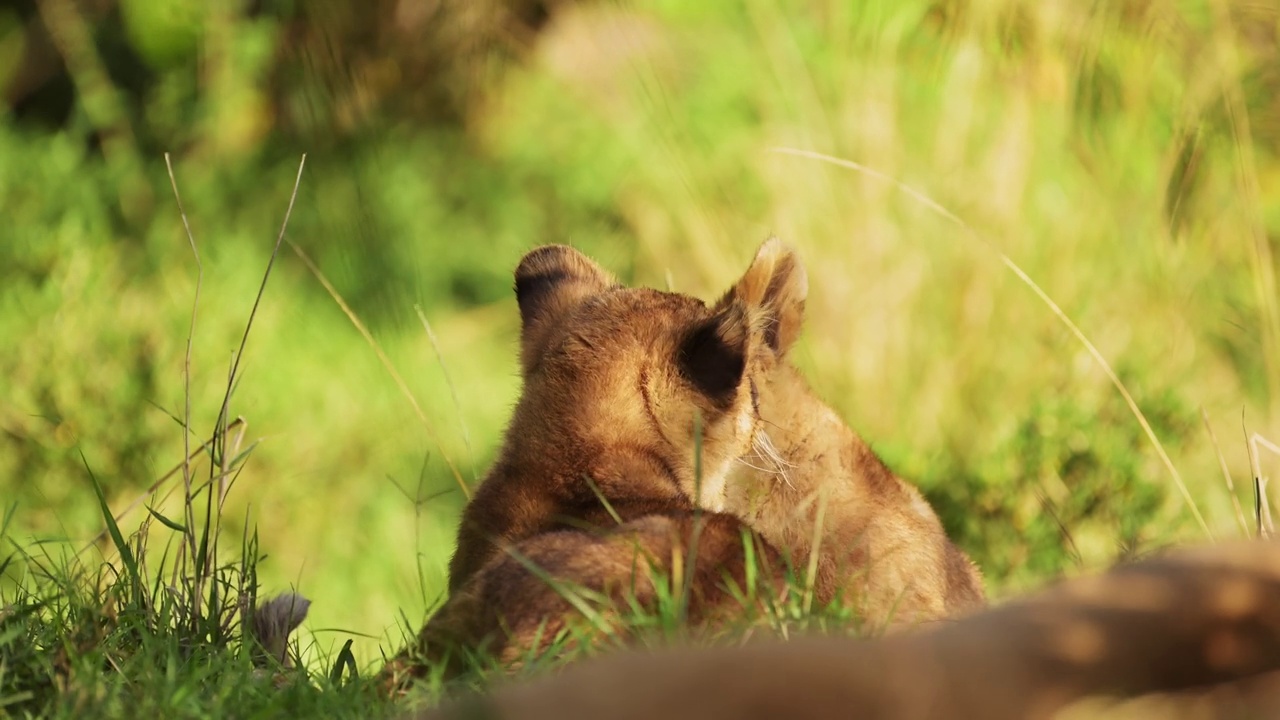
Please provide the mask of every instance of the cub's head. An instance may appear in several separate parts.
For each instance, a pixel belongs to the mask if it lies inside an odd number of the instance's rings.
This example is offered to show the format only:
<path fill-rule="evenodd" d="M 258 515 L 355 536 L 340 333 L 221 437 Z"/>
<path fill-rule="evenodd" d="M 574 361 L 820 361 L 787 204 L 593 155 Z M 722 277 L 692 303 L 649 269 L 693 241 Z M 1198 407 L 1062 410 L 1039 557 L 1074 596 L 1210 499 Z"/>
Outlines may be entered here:
<path fill-rule="evenodd" d="M 715 510 L 723 507 L 725 477 L 734 461 L 750 453 L 758 432 L 757 382 L 782 358 L 799 334 L 807 288 L 806 274 L 792 251 L 774 238 L 764 243 L 742 278 L 713 306 L 686 295 L 643 288 L 626 288 L 582 253 L 562 245 L 543 246 L 525 255 L 516 272 L 516 291 L 522 322 L 520 363 L 525 386 L 514 422 L 509 441 L 536 438 L 541 452 L 599 458 L 619 453 L 644 456 L 682 494 L 701 507 Z M 618 479 L 621 486 L 604 488 L 605 495 L 626 496 L 625 478 Z"/>

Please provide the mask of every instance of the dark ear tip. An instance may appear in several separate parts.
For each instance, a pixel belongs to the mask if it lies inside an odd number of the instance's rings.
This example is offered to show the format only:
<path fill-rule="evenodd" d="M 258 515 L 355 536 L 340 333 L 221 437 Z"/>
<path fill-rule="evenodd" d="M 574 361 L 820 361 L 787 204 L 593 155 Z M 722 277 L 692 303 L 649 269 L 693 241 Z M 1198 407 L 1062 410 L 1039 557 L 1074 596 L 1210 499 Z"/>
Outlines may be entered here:
<path fill-rule="evenodd" d="M 569 281 L 580 281 L 602 289 L 616 284 L 613 277 L 580 251 L 565 245 L 546 245 L 528 252 L 522 259 L 515 272 L 515 289 L 518 299 L 523 301 L 530 296 L 536 295 Z"/>
<path fill-rule="evenodd" d="M 530 251 L 523 256 L 514 273 L 517 282 L 521 279 L 544 273 L 550 270 L 558 270 L 563 272 L 567 268 L 589 262 L 583 254 L 575 249 L 566 245 L 552 244 L 538 247 Z"/>
<path fill-rule="evenodd" d="M 616 284 L 612 276 L 579 251 L 564 245 L 546 245 L 530 251 L 522 258 L 515 272 L 514 289 L 524 328 L 524 346 L 534 347 L 529 333 L 532 326 L 564 312 L 590 295 L 603 291 Z"/>

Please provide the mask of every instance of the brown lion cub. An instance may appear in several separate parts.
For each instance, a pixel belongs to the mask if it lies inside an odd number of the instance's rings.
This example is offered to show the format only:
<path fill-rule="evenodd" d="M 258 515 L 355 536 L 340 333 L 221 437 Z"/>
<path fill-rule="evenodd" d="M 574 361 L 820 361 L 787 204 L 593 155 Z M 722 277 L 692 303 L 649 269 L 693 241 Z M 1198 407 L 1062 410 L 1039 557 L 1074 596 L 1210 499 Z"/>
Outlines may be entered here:
<path fill-rule="evenodd" d="M 719 305 L 710 308 L 696 298 L 644 288 L 627 289 L 580 252 L 565 246 L 545 246 L 527 253 L 515 271 L 515 289 L 522 320 L 520 357 L 523 387 L 498 458 L 463 513 L 449 579 L 449 591 L 455 592 L 504 547 L 556 529 L 610 526 L 650 515 L 719 507 L 726 477 L 740 457 L 749 453 L 760 427 L 754 403 L 759 369 L 769 361 L 762 350 L 760 326 L 770 320 L 760 291 L 770 282 L 772 265 L 755 264 Z"/>
<path fill-rule="evenodd" d="M 764 312 L 771 320 L 764 339 L 771 352 L 762 354 L 763 381 L 757 384 L 756 407 L 760 422 L 751 453 L 726 477 L 726 495 L 714 508 L 736 514 L 772 545 L 787 552 L 799 570 L 814 561 L 817 597 L 827 601 L 837 594 L 856 606 L 862 619 L 871 623 L 913 624 L 980 607 L 985 604 L 980 573 L 970 559 L 949 540 L 935 512 L 916 488 L 894 474 L 833 410 L 814 395 L 799 372 L 784 359 L 801 330 L 807 284 L 802 266 L 777 240 L 769 240 L 757 254 L 757 264 L 772 256 L 777 267 L 764 294 Z"/>

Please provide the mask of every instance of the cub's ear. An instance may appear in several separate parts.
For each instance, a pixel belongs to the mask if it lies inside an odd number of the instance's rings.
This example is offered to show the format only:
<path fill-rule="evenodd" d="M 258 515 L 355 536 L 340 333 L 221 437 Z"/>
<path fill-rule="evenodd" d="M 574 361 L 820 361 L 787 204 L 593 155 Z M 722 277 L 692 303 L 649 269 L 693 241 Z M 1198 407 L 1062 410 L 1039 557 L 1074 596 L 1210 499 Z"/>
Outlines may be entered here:
<path fill-rule="evenodd" d="M 713 317 L 692 329 L 681 341 L 678 352 L 678 366 L 683 376 L 717 408 L 726 409 L 731 405 L 741 385 L 750 338 L 750 321 L 740 305 L 730 304 L 716 312 Z"/>
<path fill-rule="evenodd" d="M 585 299 L 616 285 L 616 279 L 579 251 L 565 245 L 547 245 L 532 250 L 523 257 L 515 272 L 515 291 L 522 319 L 521 346 L 522 366 L 527 373 L 544 350 L 547 334 L 558 318 L 569 312 Z"/>
<path fill-rule="evenodd" d="M 798 338 L 803 324 L 804 308 L 808 287 L 807 275 L 796 254 L 774 236 L 762 244 L 748 270 L 720 301 L 718 308 L 738 303 L 759 322 L 766 344 L 778 356 L 785 354 Z"/>

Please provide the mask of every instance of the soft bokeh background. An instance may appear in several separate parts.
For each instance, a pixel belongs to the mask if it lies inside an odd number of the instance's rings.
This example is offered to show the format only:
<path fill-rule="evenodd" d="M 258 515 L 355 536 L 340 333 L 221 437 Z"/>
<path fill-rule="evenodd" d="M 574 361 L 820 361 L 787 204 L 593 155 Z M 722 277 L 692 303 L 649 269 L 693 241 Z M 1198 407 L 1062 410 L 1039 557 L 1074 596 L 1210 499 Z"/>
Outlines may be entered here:
<path fill-rule="evenodd" d="M 792 2 L 781 0 L 256 0 L 16 0 L 0 9 L 0 501 L 17 506 L 10 541 L 68 540 L 78 549 L 102 528 L 80 451 L 121 510 L 182 458 L 183 359 L 198 271 L 164 172 L 163 152 L 170 152 L 204 268 L 191 371 L 193 429 L 208 436 L 303 153 L 309 154 L 288 236 L 312 257 L 407 381 L 425 422 L 321 283 L 287 246 L 281 253 L 254 323 L 231 408 L 259 443 L 229 495 L 224 533 L 231 548 L 255 524 L 268 559 L 260 568 L 267 590 L 296 586 L 315 601 L 307 631 L 325 649 L 357 632 L 356 656 L 369 663 L 421 620 L 440 592 L 462 496 L 451 468 L 473 485 L 491 460 L 518 387 L 510 271 L 524 250 L 553 240 L 580 246 L 626 280 L 712 297 L 728 286 L 770 232 L 799 247 L 810 271 L 809 331 L 797 357 L 819 392 L 899 470 L 919 482 L 1000 595 L 1168 543 L 1205 537 L 1137 419 L 1086 349 L 1000 258 L 1018 263 L 1094 342 L 1136 399 L 1215 536 L 1242 534 L 1205 416 L 1247 513 L 1253 501 L 1245 431 L 1280 436 L 1280 330 L 1274 254 L 1280 235 L 1280 4 L 1272 0 L 892 0 Z M 771 148 L 829 153 L 909 184 L 962 219 L 971 233 L 880 177 Z M 173 514 L 177 495 L 147 501 Z"/>

